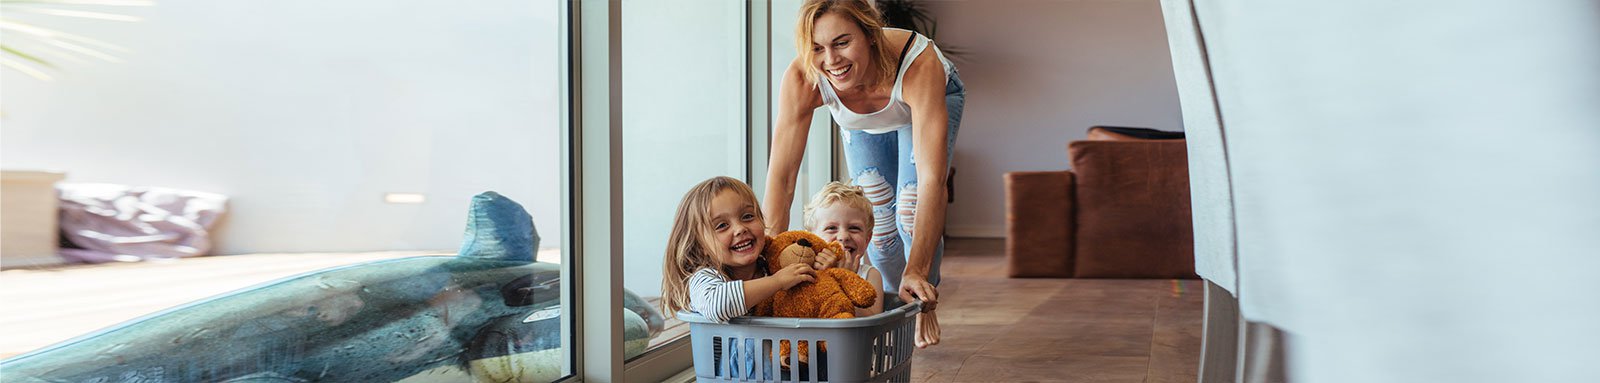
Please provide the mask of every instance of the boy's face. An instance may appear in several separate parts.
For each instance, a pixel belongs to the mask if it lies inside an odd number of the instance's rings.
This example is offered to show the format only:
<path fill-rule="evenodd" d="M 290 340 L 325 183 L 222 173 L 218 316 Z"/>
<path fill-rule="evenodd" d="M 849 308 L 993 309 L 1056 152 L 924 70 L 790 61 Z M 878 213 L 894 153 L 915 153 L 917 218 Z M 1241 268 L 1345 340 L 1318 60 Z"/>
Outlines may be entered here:
<path fill-rule="evenodd" d="M 722 190 L 712 201 L 710 208 L 710 224 L 718 245 L 724 246 L 724 250 L 717 252 L 718 261 L 724 265 L 737 268 L 753 265 L 758 258 L 765 245 L 764 222 L 759 216 L 755 204 L 732 190 Z"/>
<path fill-rule="evenodd" d="M 866 247 L 871 240 L 872 219 L 871 215 L 842 203 L 836 203 L 814 209 L 812 218 L 815 226 L 810 230 L 827 241 L 832 241 L 841 243 L 851 255 L 850 260 L 854 260 L 866 252 Z"/>

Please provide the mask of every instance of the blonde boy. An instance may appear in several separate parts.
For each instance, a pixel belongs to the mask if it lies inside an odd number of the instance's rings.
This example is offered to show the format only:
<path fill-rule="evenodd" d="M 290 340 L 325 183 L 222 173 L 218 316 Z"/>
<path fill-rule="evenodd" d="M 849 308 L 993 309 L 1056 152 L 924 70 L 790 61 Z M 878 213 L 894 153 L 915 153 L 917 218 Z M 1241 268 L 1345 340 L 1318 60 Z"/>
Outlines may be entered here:
<path fill-rule="evenodd" d="M 867 199 L 861 187 L 834 181 L 824 186 L 811 200 L 804 209 L 803 222 L 807 230 L 826 240 L 842 243 L 848 254 L 836 255 L 826 252 L 818 257 L 816 268 L 820 270 L 829 267 L 838 267 L 853 271 L 868 281 L 880 293 L 873 307 L 856 309 L 857 318 L 882 313 L 883 307 L 883 280 L 881 274 L 866 259 L 867 248 L 871 239 L 874 220 L 871 201 Z"/>

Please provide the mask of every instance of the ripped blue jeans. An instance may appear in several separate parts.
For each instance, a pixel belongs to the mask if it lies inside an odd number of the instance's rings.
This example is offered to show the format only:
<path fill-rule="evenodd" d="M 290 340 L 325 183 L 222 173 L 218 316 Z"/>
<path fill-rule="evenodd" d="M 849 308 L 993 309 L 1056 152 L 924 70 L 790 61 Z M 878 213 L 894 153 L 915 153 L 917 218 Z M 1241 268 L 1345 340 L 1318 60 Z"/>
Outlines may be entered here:
<path fill-rule="evenodd" d="M 841 139 L 852 184 L 861 186 L 873 204 L 874 226 L 871 243 L 868 247 L 868 256 L 874 266 L 881 271 L 885 290 L 891 294 L 898 293 L 901 277 L 907 265 L 913 234 L 917 201 L 917 167 L 912 147 L 914 125 L 895 131 L 877 134 L 857 130 L 841 130 Z M 957 70 L 948 77 L 945 99 L 948 116 L 948 132 L 947 149 L 953 149 L 962 116 L 966 90 Z M 942 234 L 932 260 L 928 281 L 936 286 L 939 282 L 941 261 L 944 250 Z M 947 162 L 953 154 L 953 150 L 947 150 Z"/>

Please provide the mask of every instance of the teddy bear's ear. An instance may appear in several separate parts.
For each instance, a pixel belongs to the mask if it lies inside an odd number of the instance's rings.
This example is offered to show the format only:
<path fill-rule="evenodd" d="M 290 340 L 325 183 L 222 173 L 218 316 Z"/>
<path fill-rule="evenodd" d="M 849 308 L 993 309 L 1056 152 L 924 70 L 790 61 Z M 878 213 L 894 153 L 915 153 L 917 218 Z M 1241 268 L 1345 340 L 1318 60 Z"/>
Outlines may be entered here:
<path fill-rule="evenodd" d="M 779 263 L 779 252 L 769 252 L 769 254 L 765 254 L 760 261 L 766 264 L 768 274 L 774 273 L 783 267 Z"/>
<path fill-rule="evenodd" d="M 811 233 L 800 230 L 793 230 L 784 232 L 772 237 L 768 240 L 766 249 L 769 255 L 775 255 L 782 252 L 786 248 L 800 239 L 804 238 Z"/>
<path fill-rule="evenodd" d="M 787 246 L 787 244 L 779 244 L 783 241 L 778 237 L 774 237 L 770 236 L 766 238 L 766 246 L 764 250 L 764 255 L 770 257 L 775 256 L 780 253 L 783 247 Z"/>

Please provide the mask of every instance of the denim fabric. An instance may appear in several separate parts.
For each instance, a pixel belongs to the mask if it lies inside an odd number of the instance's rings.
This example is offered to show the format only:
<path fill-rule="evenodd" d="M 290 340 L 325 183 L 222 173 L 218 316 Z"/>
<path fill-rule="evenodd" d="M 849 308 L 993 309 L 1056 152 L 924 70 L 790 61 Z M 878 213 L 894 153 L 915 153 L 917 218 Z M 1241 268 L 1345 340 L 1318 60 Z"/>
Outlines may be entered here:
<path fill-rule="evenodd" d="M 862 186 L 874 204 L 874 225 L 872 243 L 868 247 L 868 256 L 874 266 L 881 270 L 885 290 L 891 293 L 898 291 L 901 276 L 905 269 L 909 256 L 908 249 L 913 237 L 912 217 L 916 203 L 917 168 L 912 148 L 914 125 L 895 131 L 877 134 L 856 130 L 840 130 L 848 169 L 854 184 Z M 948 132 L 947 149 L 953 149 L 962 116 L 965 98 L 965 88 L 958 71 L 952 71 L 948 79 L 945 98 L 948 115 Z M 928 281 L 936 285 L 940 282 L 939 272 L 945 244 L 942 237 L 933 257 Z M 947 155 L 953 155 L 953 150 L 949 150 Z"/>

